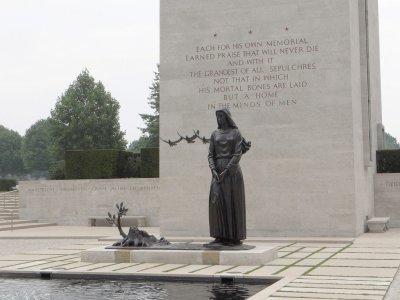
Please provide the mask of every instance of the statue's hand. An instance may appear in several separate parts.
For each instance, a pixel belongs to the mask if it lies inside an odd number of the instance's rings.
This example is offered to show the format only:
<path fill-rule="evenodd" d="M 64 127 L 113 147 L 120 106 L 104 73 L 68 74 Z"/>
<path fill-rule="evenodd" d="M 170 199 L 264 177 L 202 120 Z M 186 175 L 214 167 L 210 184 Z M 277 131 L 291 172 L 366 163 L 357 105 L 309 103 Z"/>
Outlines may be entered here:
<path fill-rule="evenodd" d="M 217 172 L 214 168 L 212 171 L 212 176 L 215 180 L 219 181 L 219 177 Z"/>
<path fill-rule="evenodd" d="M 219 176 L 219 182 L 222 182 L 225 176 L 227 175 L 228 171 L 227 169 L 224 169 Z"/>

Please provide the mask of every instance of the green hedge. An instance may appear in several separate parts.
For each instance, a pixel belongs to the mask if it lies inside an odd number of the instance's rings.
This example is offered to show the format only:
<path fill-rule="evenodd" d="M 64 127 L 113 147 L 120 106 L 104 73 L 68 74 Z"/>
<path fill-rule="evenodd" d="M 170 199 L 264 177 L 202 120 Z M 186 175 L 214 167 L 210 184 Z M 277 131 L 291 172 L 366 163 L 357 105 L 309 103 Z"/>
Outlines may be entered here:
<path fill-rule="evenodd" d="M 158 178 L 159 176 L 159 148 L 142 148 L 141 151 L 141 170 L 140 177 L 145 178 Z"/>
<path fill-rule="evenodd" d="M 11 191 L 13 187 L 15 187 L 17 184 L 17 180 L 15 179 L 0 179 L 0 191 Z"/>
<path fill-rule="evenodd" d="M 140 159 L 139 154 L 134 154 L 133 152 L 117 150 L 100 150 L 83 150 L 65 151 L 65 179 L 99 179 L 116 178 L 139 177 L 140 173 Z"/>
<path fill-rule="evenodd" d="M 377 157 L 377 172 L 380 173 L 400 173 L 400 149 L 395 149 L 397 150 L 381 150 L 377 151 L 376 155 Z"/>
<path fill-rule="evenodd" d="M 51 180 L 64 180 L 65 178 L 65 160 L 59 160 L 61 161 L 57 161 L 50 167 L 49 172 L 49 176 Z"/>

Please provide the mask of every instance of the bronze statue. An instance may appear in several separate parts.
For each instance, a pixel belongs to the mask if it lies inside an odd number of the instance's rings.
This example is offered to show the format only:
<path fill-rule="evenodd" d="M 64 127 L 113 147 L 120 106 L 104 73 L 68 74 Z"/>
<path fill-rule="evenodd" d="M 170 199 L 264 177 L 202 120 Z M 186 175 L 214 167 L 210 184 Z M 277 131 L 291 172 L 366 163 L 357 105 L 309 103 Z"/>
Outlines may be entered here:
<path fill-rule="evenodd" d="M 242 154 L 246 152 L 252 144 L 243 139 L 239 130 L 232 118 L 230 112 L 226 109 L 216 111 L 218 127 L 211 135 L 208 157 L 209 165 L 212 175 L 212 179 L 209 197 L 209 218 L 210 236 L 216 239 L 208 245 L 211 246 L 234 246 L 242 244 L 242 240 L 246 239 L 246 223 L 245 192 L 244 183 L 241 169 L 239 164 Z"/>

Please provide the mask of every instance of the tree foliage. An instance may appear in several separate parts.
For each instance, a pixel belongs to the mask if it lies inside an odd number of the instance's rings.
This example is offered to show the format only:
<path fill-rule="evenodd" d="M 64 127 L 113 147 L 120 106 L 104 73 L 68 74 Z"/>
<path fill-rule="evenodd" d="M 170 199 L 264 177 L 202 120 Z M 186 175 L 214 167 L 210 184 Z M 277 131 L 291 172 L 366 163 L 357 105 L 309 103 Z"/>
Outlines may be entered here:
<path fill-rule="evenodd" d="M 88 70 L 84 70 L 62 95 L 59 97 L 54 109 L 51 112 L 51 133 L 55 140 L 56 152 L 61 158 L 65 150 L 109 149 L 126 149 L 126 142 L 124 138 L 125 133 L 120 130 L 119 119 L 120 104 L 112 97 L 110 93 L 105 91 L 104 85 L 100 81 L 96 82 L 94 78 L 89 74 Z"/>
<path fill-rule="evenodd" d="M 133 141 L 129 144 L 128 149 L 128 150 L 136 153 L 140 153 L 140 151 L 142 148 L 146 148 L 148 143 L 148 137 L 144 136 L 143 136 L 136 140 Z"/>
<path fill-rule="evenodd" d="M 25 166 L 27 171 L 31 172 L 40 171 L 48 171 L 51 165 L 55 162 L 55 158 L 52 154 L 52 149 L 54 142 L 50 132 L 50 121 L 47 119 L 43 119 L 38 121 L 29 128 L 26 132 L 22 142 L 22 155 Z"/>
<path fill-rule="evenodd" d="M 55 180 L 64 180 L 66 176 L 65 175 L 65 160 L 58 160 L 60 161 L 56 161 L 54 164 L 53 163 L 49 169 L 49 175 L 50 179 Z"/>
<path fill-rule="evenodd" d="M 21 175 L 24 171 L 24 166 L 21 153 L 21 148 L 22 138 L 16 131 L 10 130 L 1 125 L 0 126 L 0 176 L 13 175 Z"/>
<path fill-rule="evenodd" d="M 150 95 L 148 98 L 148 103 L 150 107 L 154 110 L 154 114 L 140 114 L 146 126 L 145 128 L 138 128 L 142 131 L 142 135 L 138 140 L 131 143 L 129 147 L 130 150 L 136 152 L 140 151 L 140 148 L 151 147 L 159 147 L 159 111 L 160 103 L 159 82 L 160 78 L 159 73 L 159 66 L 157 66 L 157 70 L 158 71 L 154 72 L 155 76 L 151 86 L 149 87 L 150 91 Z"/>
<path fill-rule="evenodd" d="M 387 150 L 394 149 L 400 149 L 400 145 L 396 138 L 391 135 L 388 133 L 384 132 L 384 149 L 389 149 Z"/>

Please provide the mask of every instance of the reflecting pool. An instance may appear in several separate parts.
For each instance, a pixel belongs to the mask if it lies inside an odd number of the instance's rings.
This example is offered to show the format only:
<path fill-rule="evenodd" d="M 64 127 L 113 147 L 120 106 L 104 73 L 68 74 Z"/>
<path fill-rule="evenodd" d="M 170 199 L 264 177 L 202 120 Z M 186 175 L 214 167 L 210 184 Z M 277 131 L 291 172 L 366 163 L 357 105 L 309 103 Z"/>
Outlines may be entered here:
<path fill-rule="evenodd" d="M 113 299 L 162 300 L 200 300 L 204 299 L 223 300 L 244 300 L 264 289 L 268 285 L 262 284 L 239 284 L 203 282 L 178 282 L 128 281 L 94 280 L 83 280 L 61 279 L 44 280 L 36 279 L 19 279 L 0 278 L 0 299 L 22 300 L 26 299 L 33 300 L 50 300 L 106 299 L 115 300 Z"/>

